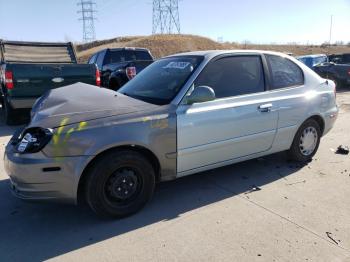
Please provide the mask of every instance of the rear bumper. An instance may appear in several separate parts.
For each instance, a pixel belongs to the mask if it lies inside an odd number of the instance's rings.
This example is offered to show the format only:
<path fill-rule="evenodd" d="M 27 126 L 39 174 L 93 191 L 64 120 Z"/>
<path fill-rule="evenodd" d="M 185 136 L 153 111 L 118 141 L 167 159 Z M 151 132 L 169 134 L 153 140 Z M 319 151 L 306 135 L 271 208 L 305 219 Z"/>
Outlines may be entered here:
<path fill-rule="evenodd" d="M 38 98 L 13 98 L 9 97 L 8 100 L 13 109 L 28 109 L 32 108 L 33 105 L 37 99 Z"/>
<path fill-rule="evenodd" d="M 77 204 L 77 190 L 80 173 L 76 168 L 81 161 L 85 161 L 87 157 L 71 157 L 49 158 L 47 157 L 41 152 L 33 154 L 18 154 L 13 151 L 12 145 L 8 145 L 5 152 L 4 161 L 5 169 L 11 180 L 11 189 L 13 194 L 17 197 L 25 200 L 50 201 Z"/>

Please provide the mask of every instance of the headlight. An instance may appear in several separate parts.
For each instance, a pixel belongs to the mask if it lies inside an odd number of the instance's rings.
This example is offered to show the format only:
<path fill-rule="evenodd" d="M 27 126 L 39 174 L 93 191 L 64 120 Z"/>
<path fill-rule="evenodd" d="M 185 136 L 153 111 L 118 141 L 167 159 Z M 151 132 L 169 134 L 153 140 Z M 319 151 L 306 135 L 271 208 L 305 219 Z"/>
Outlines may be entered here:
<path fill-rule="evenodd" d="M 48 144 L 52 137 L 52 130 L 48 129 L 40 128 L 29 128 L 22 133 L 19 139 L 21 141 L 17 144 L 16 148 L 19 153 L 34 153 L 38 152 Z"/>

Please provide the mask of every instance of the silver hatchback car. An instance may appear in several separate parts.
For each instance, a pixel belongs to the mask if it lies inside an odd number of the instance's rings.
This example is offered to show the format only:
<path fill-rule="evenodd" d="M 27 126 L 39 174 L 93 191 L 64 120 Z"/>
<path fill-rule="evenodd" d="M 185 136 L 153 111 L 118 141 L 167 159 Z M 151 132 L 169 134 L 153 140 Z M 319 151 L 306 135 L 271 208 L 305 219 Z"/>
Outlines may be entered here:
<path fill-rule="evenodd" d="M 317 151 L 321 137 L 331 129 L 338 115 L 334 82 L 322 78 L 296 59 L 280 53 L 260 51 L 231 51 L 194 52 L 175 55 L 163 58 L 153 63 L 117 92 L 80 83 L 53 90 L 37 100 L 32 110 L 32 120 L 25 129 L 15 134 L 7 146 L 5 154 L 5 168 L 11 180 L 14 194 L 20 198 L 34 200 L 54 200 L 77 204 L 78 196 L 82 197 L 98 215 L 120 217 L 129 215 L 141 209 L 152 196 L 156 182 L 169 180 L 211 169 L 286 150 L 292 159 L 299 161 L 310 161 Z"/>

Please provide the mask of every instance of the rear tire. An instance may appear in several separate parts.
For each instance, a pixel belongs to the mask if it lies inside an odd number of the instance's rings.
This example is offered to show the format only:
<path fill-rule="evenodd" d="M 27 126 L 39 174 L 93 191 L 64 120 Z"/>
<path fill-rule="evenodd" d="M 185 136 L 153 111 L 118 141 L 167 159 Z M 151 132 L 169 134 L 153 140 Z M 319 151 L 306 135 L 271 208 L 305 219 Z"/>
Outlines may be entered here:
<path fill-rule="evenodd" d="M 7 125 L 15 125 L 17 122 L 17 115 L 18 115 L 15 109 L 13 109 L 11 105 L 10 105 L 6 99 L 5 97 L 3 100 L 2 106 L 3 104 L 4 120 Z"/>
<path fill-rule="evenodd" d="M 153 194 L 155 186 L 155 173 L 153 168 L 149 161 L 142 155 L 136 152 L 129 150 L 123 150 L 109 153 L 98 160 L 89 171 L 85 189 L 87 202 L 91 208 L 98 216 L 103 217 L 120 218 L 128 216 L 137 212 L 150 200 Z"/>
<path fill-rule="evenodd" d="M 337 89 L 342 89 L 340 88 L 344 87 L 344 83 L 340 80 L 335 77 L 330 77 L 331 80 L 334 81 L 335 84 Z"/>
<path fill-rule="evenodd" d="M 319 146 L 321 135 L 322 135 L 320 126 L 317 121 L 313 119 L 308 119 L 310 120 L 305 121 L 298 130 L 295 136 L 291 147 L 288 152 L 290 159 L 300 162 L 306 162 L 310 161 L 317 151 Z"/>
<path fill-rule="evenodd" d="M 116 91 L 118 91 L 122 86 L 123 85 L 119 82 L 121 81 L 116 78 L 111 78 L 109 82 L 109 89 Z"/>

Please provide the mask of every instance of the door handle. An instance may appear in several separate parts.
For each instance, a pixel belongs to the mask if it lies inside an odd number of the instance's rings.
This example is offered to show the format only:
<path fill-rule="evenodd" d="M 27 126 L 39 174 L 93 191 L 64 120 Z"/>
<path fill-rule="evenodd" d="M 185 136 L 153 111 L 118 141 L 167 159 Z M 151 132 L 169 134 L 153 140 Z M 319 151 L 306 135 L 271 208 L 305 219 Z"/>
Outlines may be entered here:
<path fill-rule="evenodd" d="M 273 105 L 270 103 L 266 104 L 264 104 L 259 106 L 258 109 L 260 112 L 270 112 Z"/>

